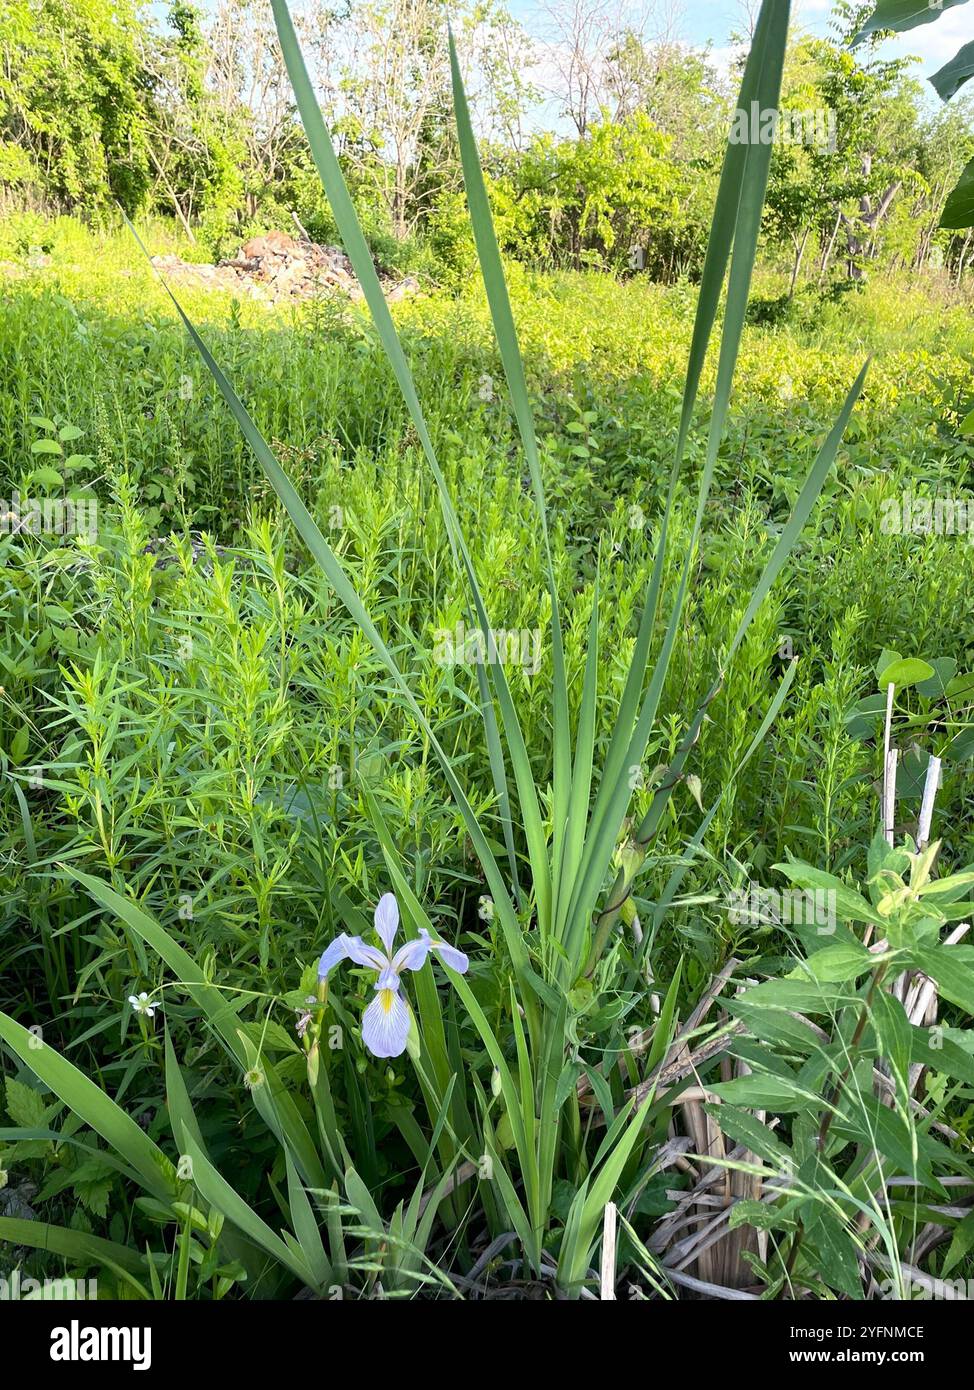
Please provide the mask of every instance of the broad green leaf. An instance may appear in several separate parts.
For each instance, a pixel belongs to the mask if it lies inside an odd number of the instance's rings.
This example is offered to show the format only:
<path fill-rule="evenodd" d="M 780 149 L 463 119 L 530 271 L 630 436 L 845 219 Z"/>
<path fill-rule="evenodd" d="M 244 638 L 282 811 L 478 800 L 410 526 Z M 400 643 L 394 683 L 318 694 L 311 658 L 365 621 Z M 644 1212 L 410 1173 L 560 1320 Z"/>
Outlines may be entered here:
<path fill-rule="evenodd" d="M 806 1236 L 808 1243 L 806 1253 L 815 1267 L 829 1285 L 840 1290 L 854 1300 L 861 1300 L 863 1296 L 862 1281 L 859 1266 L 859 1247 L 850 1230 L 833 1210 L 827 1207 L 823 1199 L 806 1204 Z"/>
<path fill-rule="evenodd" d="M 927 698 L 940 699 L 948 692 L 951 682 L 954 678 L 957 670 L 957 661 L 950 657 L 933 658 L 929 663 L 933 669 L 933 676 L 917 683 L 918 692 Z"/>
<path fill-rule="evenodd" d="M 928 79 L 937 91 L 942 100 L 947 101 L 974 75 L 974 39 L 963 46 L 956 55 Z"/>
<path fill-rule="evenodd" d="M 774 864 L 773 868 L 803 889 L 829 894 L 828 903 L 834 908 L 835 914 L 840 920 L 850 922 L 875 923 L 881 920 L 872 904 L 832 874 L 797 861 Z"/>
<path fill-rule="evenodd" d="M 940 1278 L 946 1278 L 950 1273 L 971 1251 L 974 1246 L 974 1209 L 962 1219 L 955 1229 L 940 1271 Z"/>
<path fill-rule="evenodd" d="M 883 990 L 878 990 L 873 995 L 870 1011 L 880 1054 L 886 1060 L 897 1083 L 901 1103 L 906 1104 L 909 1093 L 909 1070 L 911 1057 L 912 1027 L 899 1000 Z"/>
<path fill-rule="evenodd" d="M 736 1202 L 730 1212 L 728 1219 L 728 1229 L 734 1230 L 742 1226 L 750 1226 L 757 1230 L 769 1231 L 792 1230 L 796 1223 L 794 1218 L 786 1214 L 780 1206 L 770 1204 L 754 1199 L 743 1199 Z"/>
<path fill-rule="evenodd" d="M 911 1032 L 911 1060 L 957 1080 L 974 1089 L 974 1055 L 959 1044 L 951 1034 L 968 1039 L 971 1033 L 936 1026 L 929 1028 L 914 1027 Z"/>
<path fill-rule="evenodd" d="M 974 885 L 974 870 L 964 870 L 940 879 L 931 880 L 921 884 L 917 889 L 925 904 L 930 903 L 955 902 L 967 894 L 969 889 Z M 914 884 L 916 878 L 914 873 Z"/>
<path fill-rule="evenodd" d="M 913 950 L 911 954 L 916 967 L 936 982 L 940 994 L 964 1010 L 969 1016 L 974 1017 L 974 966 L 961 955 L 957 947 L 939 945 Z"/>
<path fill-rule="evenodd" d="M 768 1126 L 746 1111 L 727 1105 L 706 1104 L 703 1109 L 714 1117 L 722 1131 L 738 1143 L 746 1145 L 753 1154 L 771 1165 L 776 1172 L 788 1172 L 794 1165 L 794 1159 L 790 1149 Z"/>
<path fill-rule="evenodd" d="M 27 1129 L 43 1128 L 48 1107 L 40 1093 L 32 1087 L 11 1078 L 5 1082 L 3 1089 L 4 1104 L 7 1113 L 17 1126 Z"/>
<path fill-rule="evenodd" d="M 840 983 L 853 980 L 875 968 L 878 959 L 865 948 L 855 943 L 847 942 L 829 946 L 815 952 L 787 978 L 801 978 L 809 972 L 815 979 L 825 983 Z"/>
<path fill-rule="evenodd" d="M 46 489 L 57 489 L 63 486 L 64 480 L 59 472 L 53 468 L 45 465 L 33 469 L 31 475 L 35 483 Z"/>
<path fill-rule="evenodd" d="M 869 34 L 886 30 L 902 32 L 936 21 L 944 11 L 967 1 L 965 0 L 879 0 L 874 9 L 853 39 L 853 43 L 857 44 Z"/>
<path fill-rule="evenodd" d="M 957 184 L 948 197 L 940 221 L 940 226 L 947 229 L 958 230 L 974 225 L 974 158 L 972 158 L 963 169 Z"/>
<path fill-rule="evenodd" d="M 879 674 L 878 678 L 880 687 L 885 690 L 891 683 L 898 689 L 904 689 L 922 682 L 930 681 L 935 674 L 934 668 L 927 662 L 916 658 L 900 658 L 889 663 Z"/>
<path fill-rule="evenodd" d="M 833 1124 L 832 1133 L 842 1141 L 854 1140 L 871 1153 L 886 1175 L 891 1176 L 896 1171 L 905 1176 L 918 1178 L 941 1194 L 943 1190 L 933 1175 L 932 1158 L 938 1147 L 928 1136 L 921 1135 L 916 1126 L 899 1111 L 891 1109 L 876 1097 L 859 1088 L 845 1088 L 839 1100 L 840 1113 Z"/>
<path fill-rule="evenodd" d="M 713 1084 L 711 1088 L 721 1099 L 736 1105 L 782 1113 L 805 1111 L 811 1106 L 818 1108 L 822 1106 L 822 1098 L 782 1076 L 753 1073 L 725 1082 Z"/>
<path fill-rule="evenodd" d="M 24 724 L 17 732 L 11 741 L 9 748 L 9 756 L 12 763 L 19 765 L 23 762 L 28 752 L 30 733 L 28 726 Z"/>
<path fill-rule="evenodd" d="M 768 1007 L 794 1010 L 804 1013 L 832 1013 L 853 997 L 849 990 L 808 980 L 790 978 L 769 980 L 748 990 L 744 997 L 745 1003 L 754 1008 Z"/>
<path fill-rule="evenodd" d="M 874 669 L 878 682 L 882 672 L 888 667 L 901 659 L 901 653 L 894 649 L 888 649 L 883 648 Z M 885 695 L 885 689 L 881 692 Z"/>
<path fill-rule="evenodd" d="M 740 1018 L 747 1026 L 749 1032 L 758 1039 L 783 1049 L 785 1053 L 797 1052 L 802 1053 L 819 1052 L 825 1045 L 812 1026 L 787 1008 L 765 1004 L 751 1007 L 749 994 L 742 999 L 726 1000 L 724 1007 L 732 1017 Z"/>

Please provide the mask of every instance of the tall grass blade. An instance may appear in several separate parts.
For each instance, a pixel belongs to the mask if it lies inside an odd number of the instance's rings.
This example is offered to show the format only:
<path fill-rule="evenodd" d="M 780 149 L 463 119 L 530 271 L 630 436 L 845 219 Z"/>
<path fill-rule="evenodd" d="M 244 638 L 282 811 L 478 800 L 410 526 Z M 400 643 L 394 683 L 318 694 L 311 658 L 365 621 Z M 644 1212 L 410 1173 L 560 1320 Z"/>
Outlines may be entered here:
<path fill-rule="evenodd" d="M 565 830 L 571 772 L 568 718 L 568 698 L 561 619 L 548 530 L 547 512 L 532 410 L 505 279 L 452 31 L 449 42 L 454 108 L 468 207 L 490 311 L 533 488 L 541 528 L 551 606 L 553 668 L 554 824 L 556 870 L 560 857 L 557 846 Z"/>
<path fill-rule="evenodd" d="M 464 537 L 440 466 L 402 347 L 397 334 L 326 127 L 313 90 L 285 0 L 272 0 L 275 22 L 285 62 L 312 154 L 346 251 L 360 283 L 378 333 L 397 380 L 435 480 L 449 536 L 467 580 L 481 630 L 487 635 L 491 625 Z M 491 671 L 511 756 L 540 910 L 547 912 L 549 877 L 540 810 L 524 738 L 502 664 L 492 663 Z M 497 788 L 502 806 L 506 799 L 506 782 Z M 493 718 L 489 700 L 483 706 L 485 720 Z"/>

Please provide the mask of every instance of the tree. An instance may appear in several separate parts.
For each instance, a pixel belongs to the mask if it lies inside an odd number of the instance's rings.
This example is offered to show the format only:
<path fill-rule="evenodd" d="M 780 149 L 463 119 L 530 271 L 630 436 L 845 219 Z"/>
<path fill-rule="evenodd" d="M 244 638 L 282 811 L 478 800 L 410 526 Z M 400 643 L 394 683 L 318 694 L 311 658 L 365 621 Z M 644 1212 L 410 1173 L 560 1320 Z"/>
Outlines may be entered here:
<path fill-rule="evenodd" d="M 866 6 L 853 40 L 857 44 L 933 22 L 940 18 L 943 11 L 967 0 L 931 0 L 926 6 L 897 0 L 879 0 L 874 6 Z M 957 184 L 946 201 L 940 223 L 944 228 L 961 229 L 974 227 L 974 158 L 971 158 L 962 170 Z M 974 73 L 974 40 L 964 45 L 930 80 L 943 100 L 948 101 Z"/>
<path fill-rule="evenodd" d="M 194 225 L 201 216 L 230 218 L 230 209 L 241 204 L 243 193 L 243 144 L 235 132 L 234 123 L 222 120 L 206 81 L 212 53 L 203 30 L 200 10 L 185 0 L 175 0 L 168 12 L 169 31 L 146 51 L 152 86 L 152 100 L 148 107 L 150 161 L 155 172 L 153 199 L 159 206 L 172 211 L 191 241 L 196 239 Z"/>
<path fill-rule="evenodd" d="M 539 133 L 518 160 L 510 160 L 495 189 L 499 236 L 510 251 L 538 264 L 607 268 L 620 273 L 643 267 L 661 279 L 671 278 L 683 268 L 696 268 L 703 240 L 704 215 L 700 203 L 701 182 L 696 172 L 672 157 L 672 139 L 656 128 L 645 113 L 638 110 L 621 121 L 604 120 L 590 125 L 583 139 L 560 139 Z"/>
<path fill-rule="evenodd" d="M 460 171 L 451 117 L 452 101 L 447 46 L 447 18 L 451 20 L 475 124 L 482 137 L 500 134 L 522 141 L 521 116 L 530 97 L 530 48 L 523 31 L 496 0 L 471 5 L 451 5 L 448 12 L 445 0 L 365 0 L 353 7 L 348 24 L 343 27 L 343 47 L 332 111 L 344 158 L 360 183 L 369 184 L 384 206 L 394 235 L 400 239 L 410 235 L 438 197 L 460 185 Z"/>
<path fill-rule="evenodd" d="M 812 173 L 829 195 L 831 228 L 825 229 L 820 273 L 826 274 L 840 235 L 844 234 L 847 276 L 855 281 L 864 278 L 864 262 L 877 256 L 881 228 L 914 165 L 919 141 L 918 84 L 907 76 L 909 59 L 884 60 L 877 52 L 878 40 L 870 42 L 855 58 L 844 44 L 860 24 L 864 7 L 839 0 L 833 18 L 838 41 L 807 39 L 809 54 L 820 70 L 815 86 L 834 123 L 835 139 L 828 147 L 811 149 Z"/>
<path fill-rule="evenodd" d="M 0 30 L 4 37 L 0 75 L 0 140 L 23 151 L 31 174 L 48 198 L 61 207 L 103 209 L 117 200 L 130 213 L 140 208 L 151 186 L 151 162 L 147 136 L 146 105 L 150 82 L 144 57 L 144 9 L 137 0 L 0 0 Z"/>
<path fill-rule="evenodd" d="M 589 126 L 621 100 L 618 110 L 620 118 L 635 109 L 625 92 L 630 76 L 626 66 L 626 53 L 643 48 L 650 40 L 650 28 L 656 27 L 656 38 L 662 43 L 672 43 L 675 21 L 672 5 L 638 3 L 634 0 L 543 0 L 542 8 L 547 20 L 544 48 L 546 65 L 555 80 L 548 84 L 550 93 L 559 102 L 559 114 L 569 117 L 579 137 L 585 135 Z"/>
<path fill-rule="evenodd" d="M 730 105 L 707 56 L 676 40 L 664 39 L 648 42 L 629 29 L 616 40 L 606 56 L 605 89 L 616 122 L 642 110 L 659 130 L 671 137 L 673 153 L 681 158 L 717 160 L 723 147 Z"/>

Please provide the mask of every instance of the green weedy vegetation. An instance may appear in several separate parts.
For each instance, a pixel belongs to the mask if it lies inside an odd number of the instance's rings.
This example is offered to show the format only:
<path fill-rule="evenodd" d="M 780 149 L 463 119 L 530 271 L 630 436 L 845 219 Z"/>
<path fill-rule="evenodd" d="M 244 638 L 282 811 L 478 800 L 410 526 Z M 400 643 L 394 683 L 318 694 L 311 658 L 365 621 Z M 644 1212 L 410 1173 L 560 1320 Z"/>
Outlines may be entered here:
<path fill-rule="evenodd" d="M 121 1297 L 222 1298 L 321 1294 L 470 1297 L 515 1278 L 570 1298 L 596 1294 L 607 1208 L 619 1210 L 618 1243 L 606 1277 L 647 1295 L 873 1296 L 880 1282 L 956 1276 L 968 1261 L 974 950 L 944 940 L 971 916 L 971 550 L 965 535 L 903 534 L 902 497 L 966 496 L 971 457 L 970 314 L 880 280 L 844 303 L 797 299 L 783 321 L 755 263 L 771 147 L 728 145 L 698 288 L 502 268 L 457 62 L 452 73 L 457 136 L 482 286 L 387 307 L 282 0 L 274 13 L 309 146 L 370 312 L 326 301 L 274 312 L 200 294 L 169 301 L 128 236 L 88 233 L 66 218 L 50 229 L 53 272 L 11 281 L 0 298 L 0 421 L 11 493 L 100 499 L 95 538 L 2 535 L 0 990 L 6 1128 L 0 1131 L 0 1251 L 46 1273 L 92 1270 Z M 379 1061 L 362 1048 L 358 1023 L 374 977 L 350 968 L 319 983 L 317 956 L 340 930 L 370 939 L 372 908 L 394 891 L 410 938 L 423 929 L 469 954 L 465 977 L 428 964 L 403 979 L 416 1024 L 405 1055 Z M 763 4 L 738 103 L 777 104 L 790 7 Z M 831 923 L 728 911 L 755 884 L 825 896 Z M 515 663 L 445 660 L 459 627 L 528 636 Z M 880 815 L 885 739 L 900 750 L 891 844 Z M 943 761 L 933 837 L 917 828 L 931 753 Z M 717 1226 L 708 1191 L 728 1199 Z"/>

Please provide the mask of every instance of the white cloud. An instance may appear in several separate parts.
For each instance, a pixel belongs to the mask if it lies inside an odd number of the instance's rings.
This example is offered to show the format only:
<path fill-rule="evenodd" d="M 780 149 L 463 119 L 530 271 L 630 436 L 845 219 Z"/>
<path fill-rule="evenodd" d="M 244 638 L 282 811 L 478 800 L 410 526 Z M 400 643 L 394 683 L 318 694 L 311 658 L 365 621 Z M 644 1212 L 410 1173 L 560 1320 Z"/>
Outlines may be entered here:
<path fill-rule="evenodd" d="M 710 48 L 707 54 L 707 60 L 721 77 L 726 78 L 732 71 L 736 62 L 747 50 L 747 44 L 726 44 Z"/>
<path fill-rule="evenodd" d="M 924 75 L 929 75 L 953 57 L 960 47 L 974 38 L 974 18 L 962 5 L 943 12 L 935 21 L 899 35 L 882 47 L 884 56 L 916 55 L 920 58 L 921 70 Z"/>

